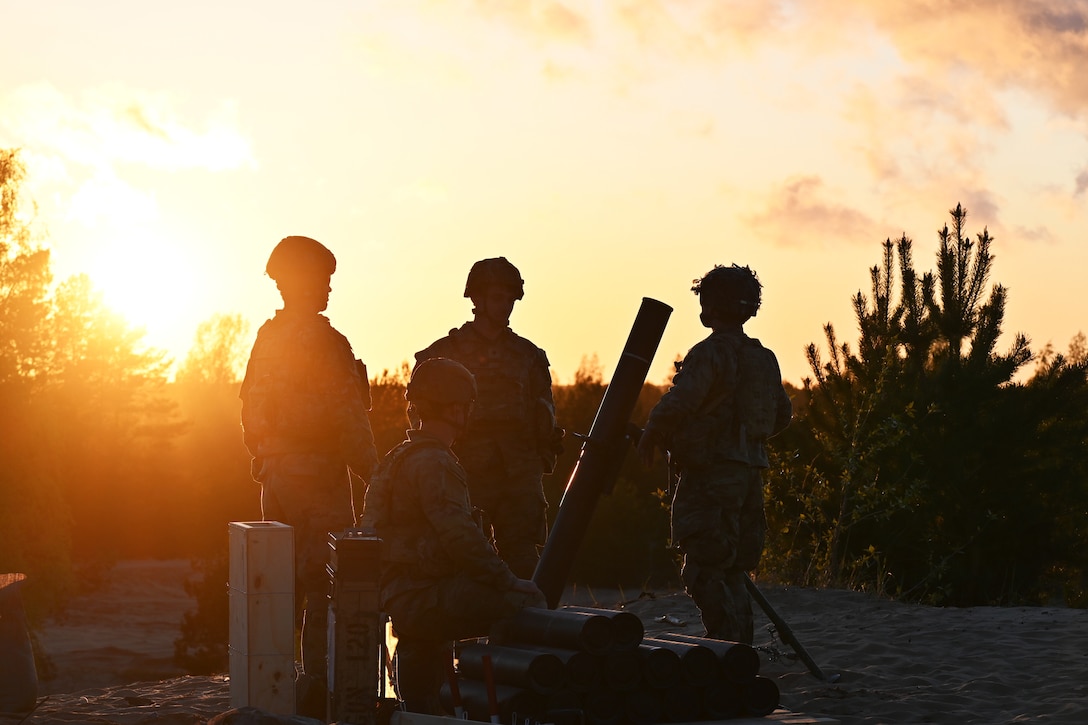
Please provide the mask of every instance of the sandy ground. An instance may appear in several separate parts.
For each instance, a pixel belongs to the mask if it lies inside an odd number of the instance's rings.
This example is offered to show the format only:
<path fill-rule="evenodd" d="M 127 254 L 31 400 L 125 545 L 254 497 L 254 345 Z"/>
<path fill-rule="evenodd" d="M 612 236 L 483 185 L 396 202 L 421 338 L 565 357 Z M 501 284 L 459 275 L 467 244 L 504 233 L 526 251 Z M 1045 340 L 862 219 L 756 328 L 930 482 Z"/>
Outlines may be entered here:
<path fill-rule="evenodd" d="M 48 623 L 36 633 L 40 648 L 56 667 L 56 677 L 40 684 L 41 694 L 76 692 L 83 689 L 125 684 L 141 680 L 156 680 L 185 675 L 184 671 L 173 664 L 174 640 L 180 637 L 180 623 L 185 612 L 196 608 L 195 601 L 184 591 L 184 581 L 193 571 L 187 560 L 121 562 L 109 573 L 107 585 L 100 591 L 74 600 L 62 619 Z"/>
<path fill-rule="evenodd" d="M 941 723 L 949 725 L 1023 723 L 1088 723 L 1088 611 L 1052 607 L 943 609 L 903 604 L 848 591 L 766 587 L 764 593 L 826 676 L 838 676 L 834 683 L 818 680 L 767 627 L 768 622 L 757 609 L 756 646 L 762 648 L 760 673 L 778 682 L 783 706 L 797 713 L 828 716 L 846 724 Z M 42 702 L 26 723 L 86 722 L 134 725 L 145 723 L 201 723 L 229 708 L 229 684 L 225 677 L 185 677 L 172 664 L 173 644 L 183 612 L 195 606 L 182 589 L 189 563 L 175 562 L 127 562 L 116 567 L 106 590 L 74 604 L 64 621 L 48 623 L 38 635 L 41 646 L 57 668 L 57 678 L 41 684 Z M 662 592 L 640 597 L 637 591 L 580 589 L 567 598 L 610 609 L 622 603 L 642 620 L 648 635 L 663 631 L 701 634 L 697 613 L 683 594 Z"/>

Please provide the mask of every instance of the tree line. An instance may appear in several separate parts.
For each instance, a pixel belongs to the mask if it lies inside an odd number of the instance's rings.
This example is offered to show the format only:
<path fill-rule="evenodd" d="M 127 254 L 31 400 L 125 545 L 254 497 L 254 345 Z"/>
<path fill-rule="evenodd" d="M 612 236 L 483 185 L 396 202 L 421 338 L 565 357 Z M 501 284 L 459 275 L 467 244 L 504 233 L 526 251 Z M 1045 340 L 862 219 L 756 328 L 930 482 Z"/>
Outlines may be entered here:
<path fill-rule="evenodd" d="M 830 324 L 806 350 L 811 376 L 791 391 L 796 419 L 771 445 L 772 466 L 765 477 L 769 536 L 758 577 L 796 585 L 850 587 L 938 605 L 1088 603 L 1088 341 L 1079 333 L 1064 352 L 1032 348 L 1025 334 L 999 349 L 1008 291 L 989 281 L 995 268 L 989 231 L 968 234 L 966 210 L 957 205 L 938 235 L 934 270 L 916 265 L 912 239 L 885 240 L 869 274 L 870 292 L 853 295 L 858 339 L 843 343 Z M 49 250 L 35 231 L 32 205 L 20 195 L 26 173 L 16 150 L 0 150 L 0 461 L 0 571 L 27 572 L 26 600 L 33 622 L 61 609 L 73 593 L 94 584 L 111 563 L 127 558 L 192 558 L 200 569 L 190 586 L 199 606 L 181 625 L 178 656 L 198 667 L 214 661 L 226 630 L 225 557 L 227 522 L 259 519 L 259 489 L 252 480 L 239 426 L 238 386 L 252 334 L 239 315 L 217 315 L 199 326 L 193 346 L 171 380 L 172 361 L 106 306 L 85 275 L 53 283 Z M 631 588 L 679 586 L 668 527 L 669 481 L 663 466 L 647 471 L 628 455 L 613 490 L 598 508 L 571 575 L 581 585 Z M 596 357 L 586 357 L 570 384 L 553 386 L 559 423 L 570 432 L 554 474 L 544 480 L 553 517 L 581 445 L 574 433 L 587 433 L 607 385 Z M 408 426 L 403 395 L 408 362 L 372 377 L 372 424 L 380 453 L 398 444 Z M 632 421 L 640 425 L 667 386 L 644 384 Z"/>

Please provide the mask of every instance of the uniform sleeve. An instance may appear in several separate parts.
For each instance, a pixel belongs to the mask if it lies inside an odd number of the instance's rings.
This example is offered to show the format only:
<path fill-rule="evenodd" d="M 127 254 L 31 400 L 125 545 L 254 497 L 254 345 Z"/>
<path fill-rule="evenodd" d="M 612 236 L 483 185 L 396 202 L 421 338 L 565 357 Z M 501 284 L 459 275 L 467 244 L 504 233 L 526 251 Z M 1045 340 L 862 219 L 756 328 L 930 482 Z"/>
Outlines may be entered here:
<path fill-rule="evenodd" d="M 343 417 L 340 430 L 340 446 L 347 464 L 355 474 L 368 482 L 377 464 L 378 458 L 374 437 L 369 419 L 369 382 L 365 377 L 365 367 L 352 355 L 348 346 L 350 361 L 348 369 L 344 371 L 345 379 L 345 392 L 343 400 Z"/>
<path fill-rule="evenodd" d="M 364 410 L 360 410 L 349 426 L 344 437 L 343 446 L 347 463 L 353 472 L 365 481 L 369 481 L 378 462 L 378 455 L 368 413 Z"/>
<path fill-rule="evenodd" d="M 252 457 L 257 458 L 261 439 L 268 433 L 271 401 L 268 388 L 269 371 L 261 353 L 263 346 L 262 336 L 264 332 L 263 327 L 258 335 L 250 354 L 245 375 L 239 393 L 241 401 L 241 422 L 244 444 Z"/>
<path fill-rule="evenodd" d="M 735 380 L 735 362 L 715 355 L 711 346 L 704 341 L 692 348 L 686 356 L 680 369 L 674 377 L 672 386 L 662 397 L 651 412 L 646 427 L 646 432 L 668 438 L 686 419 L 695 414 L 710 397 L 716 381 L 726 375 Z M 731 364 L 733 369 L 727 369 Z"/>
<path fill-rule="evenodd" d="M 777 434 L 787 428 L 792 419 L 793 412 L 792 403 L 786 391 L 784 386 L 781 386 L 776 401 L 776 409 L 774 426 L 772 436 Z M 776 379 L 781 380 L 781 372 L 776 358 L 773 353 L 770 353 L 770 358 L 774 364 Z"/>
<path fill-rule="evenodd" d="M 468 492 L 463 473 L 447 455 L 440 456 L 425 456 L 416 466 L 412 476 L 416 478 L 421 507 L 430 524 L 436 532 L 445 552 L 463 572 L 472 577 L 491 582 L 502 588 L 512 587 L 518 579 L 495 551 L 473 519 Z"/>
<path fill-rule="evenodd" d="M 553 396 L 550 363 L 544 350 L 536 348 L 535 360 L 532 371 L 531 389 L 535 398 L 542 400 L 554 417 L 555 407 Z"/>

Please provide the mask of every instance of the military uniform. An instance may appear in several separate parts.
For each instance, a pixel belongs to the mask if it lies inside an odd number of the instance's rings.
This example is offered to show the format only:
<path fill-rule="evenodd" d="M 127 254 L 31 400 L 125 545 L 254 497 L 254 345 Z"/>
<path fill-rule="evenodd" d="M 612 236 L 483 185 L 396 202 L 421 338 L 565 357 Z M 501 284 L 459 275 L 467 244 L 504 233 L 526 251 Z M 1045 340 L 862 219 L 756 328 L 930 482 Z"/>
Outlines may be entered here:
<path fill-rule="evenodd" d="M 724 327 L 694 346 L 678 366 L 672 385 L 650 414 L 645 432 L 663 439 L 680 473 L 671 508 L 672 538 L 684 556 L 681 574 L 687 591 L 700 609 L 707 636 L 751 644 L 754 635 L 751 605 L 744 584 L 744 573 L 756 567 L 761 557 L 765 535 L 761 470 L 768 467 L 765 440 L 788 426 L 792 413 L 791 403 L 782 385 L 778 363 L 773 353 L 745 334 L 739 324 Z"/>
<path fill-rule="evenodd" d="M 454 451 L 466 472 L 473 503 L 484 510 L 494 530 L 494 539 L 500 555 L 520 578 L 531 578 L 546 537 L 546 503 L 541 480 L 554 469 L 558 442 L 562 432 L 556 425 L 549 364 L 545 351 L 507 328 L 494 340 L 479 333 L 477 322 L 467 322 L 414 356 L 417 362 L 439 357 L 454 359 L 464 365 L 475 377 L 479 393 L 466 431 L 454 445 Z"/>
<path fill-rule="evenodd" d="M 295 530 L 296 574 L 296 598 L 309 600 L 303 635 L 303 662 L 306 672 L 322 679 L 325 675 L 326 637 L 324 633 L 327 608 L 323 602 L 329 587 L 325 565 L 328 560 L 327 533 L 353 527 L 354 519 L 350 471 L 367 480 L 378 459 L 368 416 L 370 401 L 365 367 L 355 358 L 348 340 L 332 327 L 325 316 L 280 310 L 260 328 L 251 354 L 241 392 L 244 442 L 253 458 L 253 477 L 260 482 L 263 519 L 290 524 Z"/>
<path fill-rule="evenodd" d="M 382 540 L 381 601 L 397 635 L 398 687 L 409 711 L 441 714 L 437 697 L 454 640 L 487 635 L 490 625 L 534 601 L 525 595 L 512 590 L 519 580 L 500 558 L 475 521 L 466 482 L 466 474 L 447 445 L 422 430 L 410 430 L 408 439 L 390 452 L 379 467 L 368 488 L 361 526 L 374 529 Z"/>

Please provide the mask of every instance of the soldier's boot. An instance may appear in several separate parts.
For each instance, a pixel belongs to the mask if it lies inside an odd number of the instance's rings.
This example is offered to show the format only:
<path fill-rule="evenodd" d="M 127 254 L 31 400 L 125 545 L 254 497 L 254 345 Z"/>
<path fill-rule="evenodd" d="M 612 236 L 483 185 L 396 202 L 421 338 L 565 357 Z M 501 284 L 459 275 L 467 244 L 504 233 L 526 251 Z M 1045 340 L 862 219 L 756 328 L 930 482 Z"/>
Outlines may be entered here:
<path fill-rule="evenodd" d="M 686 555 L 681 574 L 686 591 L 699 610 L 704 627 L 704 636 L 712 638 L 720 638 L 726 627 L 725 598 L 725 591 L 721 583 L 717 570 L 699 563 L 691 555 Z"/>
<path fill-rule="evenodd" d="M 301 638 L 302 673 L 296 680 L 296 702 L 297 714 L 321 720 L 327 720 L 328 698 L 327 668 L 328 624 L 328 597 L 322 593 L 308 592 L 306 596 L 306 608 L 303 620 Z"/>
<path fill-rule="evenodd" d="M 743 583 L 742 572 L 735 570 L 727 573 L 724 579 L 708 583 L 702 597 L 695 602 L 699 605 L 706 631 L 704 637 L 742 643 L 752 645 L 754 637 L 754 621 L 749 597 Z"/>
<path fill-rule="evenodd" d="M 744 581 L 746 572 L 737 568 L 733 568 L 727 571 L 723 584 L 727 593 L 727 605 L 730 622 L 730 629 L 735 633 L 736 639 L 731 641 L 752 645 L 754 638 L 754 620 L 751 599 Z"/>
<path fill-rule="evenodd" d="M 296 678 L 295 685 L 296 714 L 324 722 L 328 722 L 328 694 L 325 680 L 320 680 L 304 673 L 299 673 Z"/>
<path fill-rule="evenodd" d="M 439 693 L 447 671 L 447 661 L 452 658 L 452 650 L 449 643 L 431 640 L 408 640 L 402 639 L 398 641 L 396 652 L 396 675 L 397 691 L 406 711 L 432 715 L 446 715 L 441 705 Z"/>

